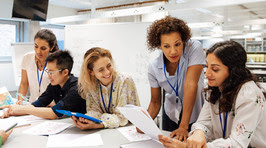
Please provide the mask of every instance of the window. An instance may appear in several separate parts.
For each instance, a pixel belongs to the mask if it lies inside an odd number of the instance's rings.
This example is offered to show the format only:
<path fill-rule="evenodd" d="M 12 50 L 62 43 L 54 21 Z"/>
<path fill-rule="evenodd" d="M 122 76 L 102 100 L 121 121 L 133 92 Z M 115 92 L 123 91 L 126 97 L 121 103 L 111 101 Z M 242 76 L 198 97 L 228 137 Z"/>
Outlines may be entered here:
<path fill-rule="evenodd" d="M 0 18 L 0 62 L 10 62 L 12 61 L 12 57 L 11 44 L 16 42 L 21 41 L 21 37 L 20 37 L 22 32 L 21 32 L 19 28 L 20 28 L 21 23 L 16 21 L 2 20 Z"/>
<path fill-rule="evenodd" d="M 11 24 L 0 24 L 0 61 L 11 61 L 12 52 L 11 49 L 11 43 L 17 42 L 16 41 L 16 26 Z"/>

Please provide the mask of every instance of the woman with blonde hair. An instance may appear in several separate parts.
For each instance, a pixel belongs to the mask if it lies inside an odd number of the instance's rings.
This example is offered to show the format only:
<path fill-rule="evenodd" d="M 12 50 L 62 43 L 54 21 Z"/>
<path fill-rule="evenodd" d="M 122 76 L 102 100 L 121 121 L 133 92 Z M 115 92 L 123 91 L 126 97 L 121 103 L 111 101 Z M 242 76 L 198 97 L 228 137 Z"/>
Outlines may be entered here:
<path fill-rule="evenodd" d="M 77 127 L 83 130 L 89 129 L 106 128 L 112 128 L 127 125 L 128 121 L 119 111 L 116 107 L 126 106 L 124 105 L 130 104 L 139 106 L 140 105 L 138 96 L 136 88 L 132 77 L 126 74 L 115 71 L 114 67 L 114 63 L 110 51 L 99 47 L 95 47 L 90 49 L 85 53 L 80 76 L 78 81 L 78 85 L 80 95 L 86 100 L 87 108 L 87 115 L 94 117 L 103 121 L 102 123 L 96 123 L 92 121 L 82 118 L 76 119 L 78 118 L 72 117 L 74 122 Z"/>

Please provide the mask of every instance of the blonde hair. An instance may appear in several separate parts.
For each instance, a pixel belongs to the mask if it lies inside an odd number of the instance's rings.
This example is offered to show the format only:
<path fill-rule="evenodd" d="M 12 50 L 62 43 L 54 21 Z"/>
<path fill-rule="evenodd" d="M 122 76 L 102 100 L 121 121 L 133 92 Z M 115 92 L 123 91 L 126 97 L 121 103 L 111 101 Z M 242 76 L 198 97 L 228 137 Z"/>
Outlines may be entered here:
<path fill-rule="evenodd" d="M 86 97 L 89 92 L 91 89 L 96 91 L 97 85 L 99 83 L 95 76 L 93 76 L 89 73 L 93 71 L 94 63 L 95 62 L 102 57 L 108 57 L 111 61 L 113 64 L 112 56 L 109 50 L 98 47 L 94 47 L 90 49 L 84 54 L 84 60 L 82 65 L 81 70 L 80 76 L 78 80 L 78 91 L 82 98 L 86 99 L 88 97 Z M 116 73 L 114 69 L 113 74 L 113 81 Z"/>

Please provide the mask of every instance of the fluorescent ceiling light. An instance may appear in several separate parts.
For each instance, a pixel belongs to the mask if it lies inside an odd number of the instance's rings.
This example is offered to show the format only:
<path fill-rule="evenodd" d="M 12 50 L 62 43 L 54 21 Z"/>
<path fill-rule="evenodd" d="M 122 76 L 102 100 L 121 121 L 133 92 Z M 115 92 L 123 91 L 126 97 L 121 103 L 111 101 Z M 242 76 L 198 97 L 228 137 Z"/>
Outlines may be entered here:
<path fill-rule="evenodd" d="M 196 10 L 202 12 L 206 14 L 208 14 L 213 13 L 211 11 L 203 8 L 196 8 Z"/>
<path fill-rule="evenodd" d="M 185 0 L 176 0 L 176 3 L 185 3 Z"/>
<path fill-rule="evenodd" d="M 188 23 L 188 26 L 193 29 L 196 28 L 201 28 L 214 27 L 215 26 L 213 22 L 203 22 L 201 23 Z"/>

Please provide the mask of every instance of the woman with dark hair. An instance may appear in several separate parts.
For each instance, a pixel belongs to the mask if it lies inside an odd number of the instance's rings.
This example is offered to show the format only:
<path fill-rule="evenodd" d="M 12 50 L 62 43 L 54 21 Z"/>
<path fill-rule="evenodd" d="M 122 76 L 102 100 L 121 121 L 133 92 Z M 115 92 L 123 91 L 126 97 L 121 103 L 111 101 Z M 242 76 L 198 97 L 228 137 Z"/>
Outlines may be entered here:
<path fill-rule="evenodd" d="M 207 101 L 204 105 L 202 110 L 196 123 L 193 124 L 191 134 L 186 143 L 173 139 L 170 139 L 166 137 L 160 136 L 160 141 L 163 142 L 166 147 L 184 146 L 191 147 L 257 147 L 265 147 L 266 143 L 265 139 L 266 135 L 266 127 L 265 129 L 266 121 L 266 113 L 264 109 L 265 103 L 265 95 L 256 83 L 256 81 L 250 71 L 246 67 L 246 61 L 247 57 L 244 48 L 239 43 L 232 41 L 227 41 L 223 42 L 217 43 L 207 51 L 207 70 L 205 75 L 208 79 L 208 97 Z"/>
<path fill-rule="evenodd" d="M 46 89 L 46 88 L 50 82 L 47 73 L 44 72 L 46 68 L 47 64 L 45 61 L 46 58 L 49 54 L 59 50 L 57 42 L 56 37 L 53 33 L 53 32 L 47 29 L 43 29 L 39 31 L 38 31 L 34 38 L 34 50 L 35 52 L 26 53 L 23 58 L 21 66 L 22 71 L 21 74 L 21 80 L 18 92 L 18 104 L 21 104 L 27 93 L 29 87 L 30 95 L 29 102 L 31 103 L 35 101 Z"/>
<path fill-rule="evenodd" d="M 148 66 L 148 76 L 151 89 L 151 99 L 148 111 L 153 119 L 157 116 L 161 107 L 161 88 L 166 92 L 163 110 L 162 125 L 164 130 L 171 131 L 171 137 L 176 136 L 177 139 L 182 140 L 186 140 L 192 124 L 196 121 L 202 106 L 202 101 L 201 94 L 203 86 L 203 81 L 204 75 L 202 70 L 205 63 L 205 55 L 199 41 L 191 40 L 191 33 L 190 29 L 184 21 L 180 19 L 168 16 L 164 18 L 156 21 L 148 28 L 147 42 L 149 50 L 154 50 L 158 49 L 161 50 L 160 55 Z"/>

